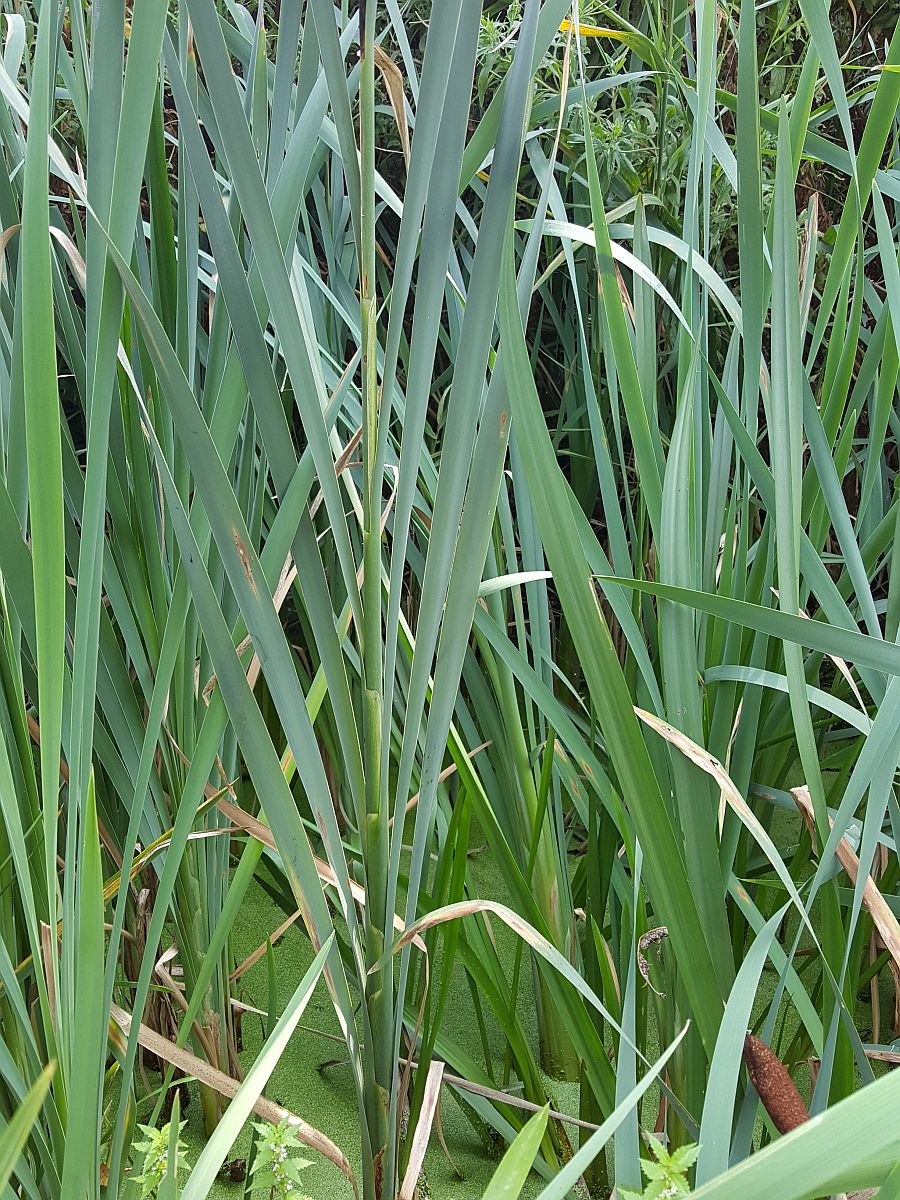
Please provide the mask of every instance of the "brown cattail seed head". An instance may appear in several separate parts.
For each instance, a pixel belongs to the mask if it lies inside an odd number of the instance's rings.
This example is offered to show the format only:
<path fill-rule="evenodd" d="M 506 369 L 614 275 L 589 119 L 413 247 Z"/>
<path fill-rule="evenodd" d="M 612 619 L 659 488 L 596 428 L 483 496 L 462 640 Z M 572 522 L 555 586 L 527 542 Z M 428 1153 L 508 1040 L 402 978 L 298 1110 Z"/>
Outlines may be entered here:
<path fill-rule="evenodd" d="M 772 1050 L 759 1038 L 748 1032 L 745 1037 L 743 1055 L 750 1079 L 775 1126 L 784 1135 L 810 1119 L 808 1111 L 800 1094 L 784 1065 Z"/>

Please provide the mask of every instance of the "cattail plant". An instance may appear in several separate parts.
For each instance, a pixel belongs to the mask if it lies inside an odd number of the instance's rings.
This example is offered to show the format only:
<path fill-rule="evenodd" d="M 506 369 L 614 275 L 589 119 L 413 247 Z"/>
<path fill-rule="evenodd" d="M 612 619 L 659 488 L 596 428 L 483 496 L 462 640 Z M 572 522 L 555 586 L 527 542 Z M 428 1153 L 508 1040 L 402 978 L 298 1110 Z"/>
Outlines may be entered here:
<path fill-rule="evenodd" d="M 748 1032 L 744 1041 L 743 1055 L 749 1078 L 774 1124 L 781 1134 L 791 1132 L 809 1119 L 809 1114 L 800 1094 L 785 1066 L 768 1045 L 756 1036 Z"/>
<path fill-rule="evenodd" d="M 202 1140 L 183 1197 L 202 1200 L 252 1114 L 321 1155 L 364 1200 L 411 1198 L 449 1088 L 484 1141 L 512 1144 L 488 1196 L 515 1195 L 533 1167 L 549 1200 L 580 1187 L 638 1189 L 654 1169 L 641 1134 L 652 1129 L 680 1188 L 719 1199 L 826 1194 L 882 1183 L 897 1160 L 896 1073 L 873 1079 L 893 1053 L 855 1022 L 858 997 L 895 959 L 900 572 L 895 569 L 900 294 L 897 141 L 900 47 L 895 15 L 826 19 L 820 0 L 785 6 L 633 5 L 629 14 L 596 0 L 221 3 L 217 0 L 4 0 L 0 116 L 0 1174 L 27 1200 L 131 1198 L 149 1143 L 163 1195 L 162 1151 L 176 1160 L 186 1077 L 199 1081 L 187 1124 Z M 266 1090 L 315 988 L 328 992 L 342 1036 L 359 1146 L 336 1147 L 294 1095 L 276 1104 Z M 260 879 L 285 912 L 284 938 L 307 939 L 313 961 L 280 1014 L 272 984 L 260 1054 L 242 1051 L 234 1000 L 253 963 L 235 956 L 249 892 Z M 811 1120 L 771 1041 L 787 1063 L 817 1058 Z M 755 1155 L 758 1101 L 788 1138 Z M 578 1082 L 578 1114 L 562 1110 L 551 1076 Z M 789 790 L 801 781 L 815 835 L 799 825 Z M 450 1033 L 460 994 L 471 1007 L 471 1036 Z M 282 946 L 257 942 L 273 977 Z"/>

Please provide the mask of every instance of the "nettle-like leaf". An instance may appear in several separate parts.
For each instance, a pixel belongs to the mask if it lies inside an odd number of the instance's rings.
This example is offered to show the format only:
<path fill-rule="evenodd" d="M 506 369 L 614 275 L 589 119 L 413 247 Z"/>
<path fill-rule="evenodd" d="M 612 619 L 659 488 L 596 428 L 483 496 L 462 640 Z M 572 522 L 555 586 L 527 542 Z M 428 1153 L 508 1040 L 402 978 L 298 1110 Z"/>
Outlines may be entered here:
<path fill-rule="evenodd" d="M 673 1152 L 669 1158 L 669 1164 L 674 1171 L 681 1173 L 686 1173 L 697 1160 L 700 1150 L 700 1146 L 692 1143 L 678 1148 Z"/>
<path fill-rule="evenodd" d="M 160 1128 L 139 1124 L 138 1128 L 145 1134 L 144 1140 L 135 1144 L 135 1149 L 143 1152 L 142 1171 L 132 1179 L 140 1188 L 139 1195 L 141 1200 L 156 1193 L 167 1177 L 169 1161 L 169 1148 L 171 1140 L 171 1121 Z M 175 1162 L 175 1176 L 186 1166 L 185 1157 L 186 1147 L 180 1139 L 180 1135 L 186 1124 L 185 1120 L 178 1123 L 178 1137 Z"/>
<path fill-rule="evenodd" d="M 257 1138 L 256 1154 L 251 1170 L 255 1190 L 269 1190 L 274 1200 L 310 1200 L 307 1196 L 299 1193 L 298 1187 L 302 1182 L 301 1173 L 313 1164 L 293 1152 L 300 1147 L 295 1130 L 285 1118 L 275 1126 L 264 1122 L 253 1123 Z"/>
<path fill-rule="evenodd" d="M 618 1189 L 622 1200 L 673 1200 L 690 1194 L 690 1185 L 687 1178 L 687 1172 L 696 1160 L 701 1148 L 693 1143 L 679 1147 L 670 1152 L 656 1137 L 648 1133 L 646 1139 L 654 1158 L 641 1160 L 641 1168 L 648 1181 L 643 1193 Z"/>

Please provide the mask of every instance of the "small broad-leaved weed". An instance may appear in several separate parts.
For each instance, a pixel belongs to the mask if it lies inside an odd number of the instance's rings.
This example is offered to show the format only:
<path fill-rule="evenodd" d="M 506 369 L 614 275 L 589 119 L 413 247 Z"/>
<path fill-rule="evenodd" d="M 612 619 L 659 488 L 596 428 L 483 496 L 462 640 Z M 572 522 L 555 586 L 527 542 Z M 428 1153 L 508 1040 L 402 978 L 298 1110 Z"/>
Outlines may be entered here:
<path fill-rule="evenodd" d="M 254 1123 L 257 1134 L 256 1151 L 252 1169 L 254 1190 L 267 1189 L 271 1200 L 311 1200 L 301 1190 L 301 1172 L 312 1164 L 302 1157 L 292 1157 L 292 1152 L 299 1148 L 295 1131 L 286 1117 L 275 1126 L 266 1122 Z"/>
<path fill-rule="evenodd" d="M 171 1135 L 171 1122 L 159 1128 L 140 1124 L 139 1128 L 145 1134 L 145 1140 L 135 1144 L 135 1148 L 144 1152 L 141 1174 L 133 1178 L 134 1182 L 140 1185 L 140 1199 L 156 1194 L 160 1186 L 167 1176 L 169 1159 L 169 1147 Z M 181 1121 L 178 1128 L 179 1139 L 177 1143 L 175 1159 L 175 1173 L 176 1179 L 186 1168 L 185 1152 L 186 1148 L 180 1139 L 180 1134 L 186 1122 Z"/>
<path fill-rule="evenodd" d="M 512 55 L 512 41 L 521 18 L 521 0 L 512 0 L 507 6 L 505 17 L 482 15 L 478 43 L 478 53 L 480 64 L 477 80 L 479 103 L 484 104 L 487 93 L 498 86 L 510 64 Z"/>
<path fill-rule="evenodd" d="M 690 1186 L 686 1174 L 697 1158 L 700 1147 L 692 1143 L 678 1148 L 670 1153 L 653 1135 L 647 1134 L 647 1140 L 656 1160 L 641 1159 L 642 1169 L 648 1180 L 643 1193 L 621 1189 L 616 1190 L 621 1200 L 677 1200 L 690 1194 Z"/>

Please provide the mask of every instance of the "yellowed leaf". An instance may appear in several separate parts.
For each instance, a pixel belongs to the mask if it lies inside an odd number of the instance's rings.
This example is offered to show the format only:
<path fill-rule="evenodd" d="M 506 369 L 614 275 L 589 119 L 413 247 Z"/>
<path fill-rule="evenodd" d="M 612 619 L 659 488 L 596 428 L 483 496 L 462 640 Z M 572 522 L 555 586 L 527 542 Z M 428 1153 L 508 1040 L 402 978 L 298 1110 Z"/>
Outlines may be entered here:
<path fill-rule="evenodd" d="M 577 27 L 577 31 L 580 36 L 593 38 L 600 37 L 608 37 L 620 40 L 624 40 L 622 32 L 611 28 L 593 26 L 588 24 L 578 23 Z M 560 32 L 567 32 L 575 28 L 575 24 L 568 19 L 564 19 L 561 23 L 559 27 Z"/>
<path fill-rule="evenodd" d="M 864 886 L 863 903 L 869 912 L 885 946 L 900 969 L 900 923 L 887 903 L 871 876 L 867 875 Z M 837 857 L 850 879 L 855 884 L 859 875 L 860 862 L 846 837 L 841 837 L 836 849 Z M 812 800 L 807 785 L 791 789 L 791 793 L 811 833 L 815 834 L 815 820 Z M 829 821 L 832 828 L 834 823 L 829 816 Z"/>

